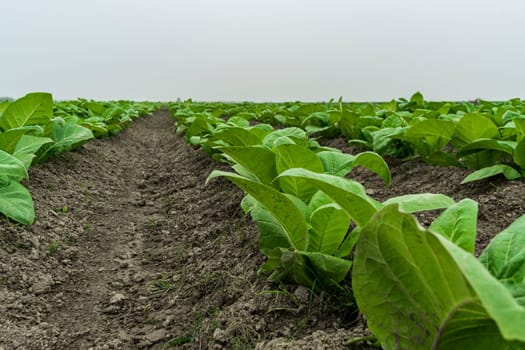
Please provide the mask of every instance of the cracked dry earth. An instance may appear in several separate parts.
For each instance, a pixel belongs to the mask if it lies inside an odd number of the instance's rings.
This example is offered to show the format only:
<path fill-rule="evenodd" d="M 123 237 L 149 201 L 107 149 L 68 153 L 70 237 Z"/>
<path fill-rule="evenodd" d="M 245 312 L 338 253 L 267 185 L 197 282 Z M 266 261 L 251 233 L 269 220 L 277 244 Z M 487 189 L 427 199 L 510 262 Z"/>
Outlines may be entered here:
<path fill-rule="evenodd" d="M 223 179 L 217 179 L 205 187 L 205 179 L 211 170 L 222 166 L 201 152 L 186 145 L 184 139 L 174 134 L 173 123 L 166 111 L 162 110 L 151 116 L 138 120 L 116 137 L 91 141 L 76 151 L 63 154 L 40 165 L 33 166 L 26 184 L 34 197 L 37 217 L 33 227 L 25 227 L 0 219 L 0 350 L 23 349 L 162 349 L 175 348 L 198 349 L 327 349 L 346 348 L 343 343 L 352 335 L 366 334 L 362 323 L 336 305 L 325 295 L 313 296 L 304 288 L 290 287 L 287 291 L 266 283 L 256 272 L 263 259 L 257 248 L 257 231 L 253 222 L 243 216 L 239 208 L 242 192 Z"/>

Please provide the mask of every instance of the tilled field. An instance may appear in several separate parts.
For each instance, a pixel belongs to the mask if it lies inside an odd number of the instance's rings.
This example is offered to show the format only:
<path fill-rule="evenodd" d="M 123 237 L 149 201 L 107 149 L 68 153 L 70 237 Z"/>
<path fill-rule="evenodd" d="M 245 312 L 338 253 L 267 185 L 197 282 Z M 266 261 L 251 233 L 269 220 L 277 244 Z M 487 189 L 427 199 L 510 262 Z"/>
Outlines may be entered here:
<path fill-rule="evenodd" d="M 349 348 L 344 345 L 350 337 L 367 334 L 361 319 L 350 309 L 343 308 L 327 295 L 313 295 L 303 287 L 282 288 L 267 283 L 256 274 L 264 259 L 257 247 L 257 228 L 238 208 L 243 193 L 224 179 L 218 179 L 205 186 L 205 179 L 212 169 L 223 166 L 187 145 L 182 137 L 175 136 L 172 121 L 164 110 L 152 116 L 141 119 L 116 137 L 91 142 L 75 152 L 67 153 L 31 168 L 27 185 L 34 197 L 37 216 L 35 224 L 29 228 L 0 220 L 0 350 L 17 349 L 163 349 L 167 348 L 212 349 L 326 349 Z M 448 194 L 457 200 L 468 197 L 479 202 L 478 251 L 496 234 L 524 213 L 525 186 L 522 182 L 498 180 L 459 185 L 467 172 L 456 168 L 431 167 L 415 161 L 405 162 L 389 160 L 393 176 L 391 187 L 385 188 L 381 181 L 368 171 L 356 169 L 352 175 L 367 187 L 370 195 L 381 200 L 399 194 L 429 192 Z M 419 215 L 420 222 L 427 225 L 437 213 Z M 345 148 L 343 140 L 331 140 L 328 144 Z"/>

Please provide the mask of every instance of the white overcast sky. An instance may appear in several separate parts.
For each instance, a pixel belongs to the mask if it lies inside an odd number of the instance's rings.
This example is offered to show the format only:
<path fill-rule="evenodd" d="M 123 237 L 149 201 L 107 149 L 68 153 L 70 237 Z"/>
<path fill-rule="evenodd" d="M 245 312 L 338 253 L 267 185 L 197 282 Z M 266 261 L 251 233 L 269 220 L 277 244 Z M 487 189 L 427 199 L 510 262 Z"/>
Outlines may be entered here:
<path fill-rule="evenodd" d="M 46 0 L 4 0 L 0 14 L 0 96 L 19 97 L 30 91 L 50 91 L 58 100 L 82 97 L 100 99 L 172 100 L 191 97 L 195 100 L 251 100 L 255 101 L 322 100 L 343 96 L 345 100 L 384 100 L 408 96 L 418 90 L 432 100 L 481 98 L 490 99 L 525 98 L 525 0 L 266 0 Z"/>

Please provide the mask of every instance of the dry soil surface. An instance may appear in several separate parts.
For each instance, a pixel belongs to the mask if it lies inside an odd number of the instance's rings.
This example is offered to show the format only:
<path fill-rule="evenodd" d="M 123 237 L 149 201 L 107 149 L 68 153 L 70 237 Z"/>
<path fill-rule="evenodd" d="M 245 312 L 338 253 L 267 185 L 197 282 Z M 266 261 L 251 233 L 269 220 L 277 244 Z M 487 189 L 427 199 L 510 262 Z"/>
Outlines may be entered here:
<path fill-rule="evenodd" d="M 0 219 L 0 350 L 23 349 L 160 349 L 175 348 L 198 349 L 349 349 L 343 344 L 352 337 L 367 334 L 363 321 L 351 307 L 344 308 L 326 294 L 314 295 L 304 288 L 291 286 L 284 288 L 266 283 L 256 272 L 265 258 L 258 252 L 256 227 L 238 208 L 243 193 L 223 179 L 216 179 L 206 186 L 205 179 L 212 169 L 225 167 L 185 144 L 184 139 L 174 134 L 173 122 L 164 110 L 140 120 L 114 138 L 93 141 L 74 152 L 66 153 L 30 170 L 30 180 L 26 183 L 35 200 L 37 218 L 33 227 L 25 227 Z M 416 161 L 406 162 L 390 160 L 393 176 L 392 186 L 386 188 L 375 175 L 357 168 L 352 176 L 366 185 L 370 195 L 380 200 L 399 194 L 426 192 L 445 193 L 457 199 L 471 197 L 480 203 L 478 252 L 496 234 L 524 212 L 525 185 L 521 182 L 485 181 L 472 185 L 459 185 L 466 172 L 455 168 L 430 167 Z M 418 218 L 427 225 L 437 213 L 423 213 Z M 329 144 L 345 149 L 344 141 L 334 140 Z M 359 349 L 372 348 L 364 343 Z"/>

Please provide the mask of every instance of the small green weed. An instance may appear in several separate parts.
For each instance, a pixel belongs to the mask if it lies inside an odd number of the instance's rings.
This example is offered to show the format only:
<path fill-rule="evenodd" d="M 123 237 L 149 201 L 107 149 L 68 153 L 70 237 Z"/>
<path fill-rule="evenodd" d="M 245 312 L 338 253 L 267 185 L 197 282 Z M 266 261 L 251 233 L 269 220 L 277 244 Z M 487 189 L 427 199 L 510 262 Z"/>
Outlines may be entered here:
<path fill-rule="evenodd" d="M 59 240 L 53 240 L 48 246 L 48 251 L 49 255 L 53 255 L 62 245 L 63 243 Z"/>

